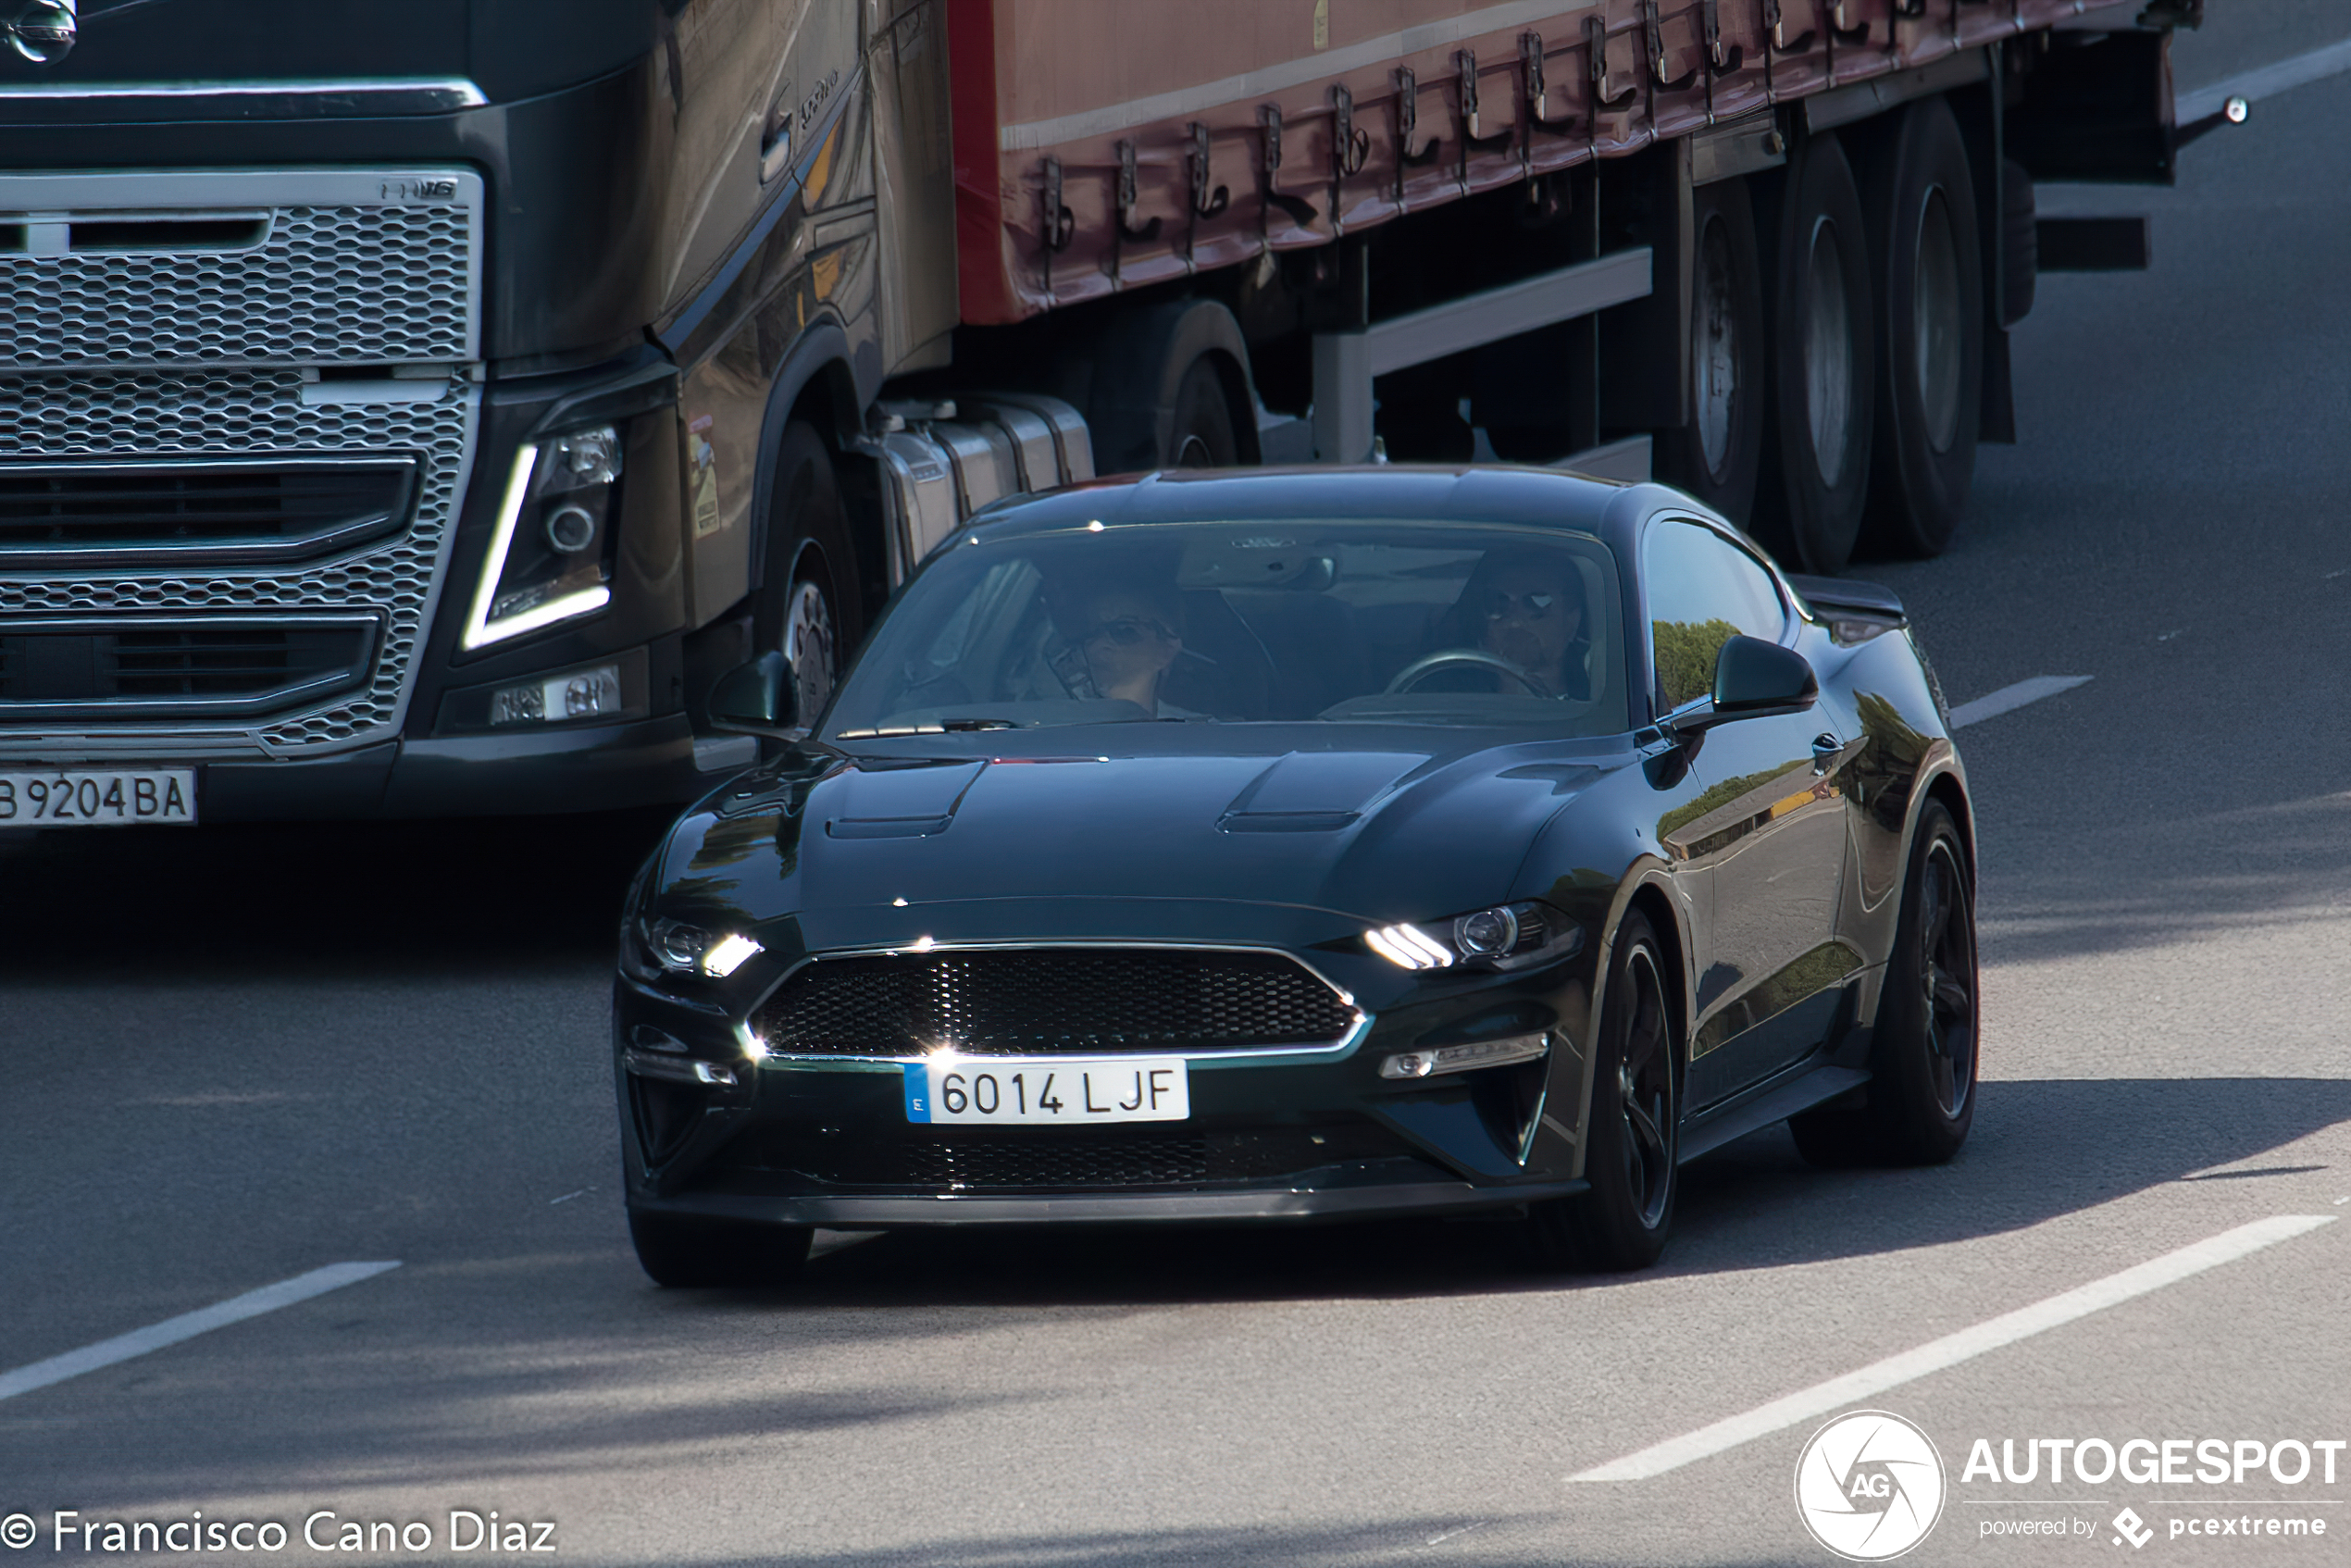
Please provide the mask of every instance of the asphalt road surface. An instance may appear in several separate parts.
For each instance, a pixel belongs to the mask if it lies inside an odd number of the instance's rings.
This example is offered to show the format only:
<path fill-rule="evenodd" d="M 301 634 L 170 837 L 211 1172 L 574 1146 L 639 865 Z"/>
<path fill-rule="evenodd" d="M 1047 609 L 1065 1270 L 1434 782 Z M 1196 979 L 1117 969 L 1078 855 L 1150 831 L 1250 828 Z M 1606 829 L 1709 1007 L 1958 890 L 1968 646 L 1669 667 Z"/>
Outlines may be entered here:
<path fill-rule="evenodd" d="M 611 907 L 655 819 L 57 835 L 0 852 L 0 1488 L 2 1564 L 106 1558 L 104 1522 L 283 1523 L 286 1549 L 209 1559 L 330 1562 L 348 1522 L 424 1527 L 359 1560 L 477 1562 L 468 1516 L 570 1563 L 1823 1563 L 1794 1498 L 1798 1453 L 1831 1415 L 1873 1407 L 1912 1421 L 1939 1450 L 1947 1485 L 1915 1562 L 2351 1562 L 2351 146 L 2340 135 L 2345 78 L 2258 104 L 2252 124 L 2196 146 L 2176 192 L 2046 192 L 2052 209 L 2156 214 L 2149 274 L 2048 278 L 2017 347 L 2022 444 L 1985 450 L 1970 529 L 1945 560 L 1867 569 L 1906 594 L 1955 703 L 2046 675 L 2091 679 L 1963 733 L 1982 819 L 1986 1076 L 1973 1141 L 1947 1169 L 1851 1175 L 1808 1170 L 1776 1129 L 1692 1168 L 1665 1265 L 1635 1277 L 1547 1282 L 1522 1272 L 1492 1224 L 1223 1234 L 889 1238 L 832 1247 L 790 1296 L 659 1292 L 638 1273 L 624 1233 L 604 1030 Z M 341 1263 L 400 1266 L 92 1371 L 19 1389 L 5 1375 Z M 2214 0 L 2215 23 L 2181 48 L 2182 84 L 2196 86 L 2341 34 L 2322 7 Z M 1979 1437 L 2021 1467 L 2034 1439 L 2180 1441 L 2168 1479 L 2010 1478 L 1969 1462 Z M 2201 1439 L 2220 1440 L 2228 1479 L 2201 1481 Z"/>

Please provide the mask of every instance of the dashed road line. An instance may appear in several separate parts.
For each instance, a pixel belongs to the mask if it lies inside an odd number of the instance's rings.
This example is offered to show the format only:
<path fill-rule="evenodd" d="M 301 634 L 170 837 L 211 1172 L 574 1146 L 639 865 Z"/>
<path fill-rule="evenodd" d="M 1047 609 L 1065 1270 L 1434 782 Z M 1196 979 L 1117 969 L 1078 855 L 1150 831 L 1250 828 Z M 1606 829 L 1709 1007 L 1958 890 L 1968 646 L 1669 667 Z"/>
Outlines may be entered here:
<path fill-rule="evenodd" d="M 1950 728 L 1961 728 L 1991 718 L 2085 684 L 2094 678 L 2086 676 L 2041 676 L 2009 685 L 1951 709 Z"/>
<path fill-rule="evenodd" d="M 2336 1216 L 2281 1215 L 2252 1222 L 2061 1294 L 2002 1315 L 1689 1433 L 1567 1477 L 1570 1482 L 1643 1481 L 1832 1412 L 1852 1408 L 1884 1391 L 2161 1288 L 2333 1222 Z"/>
<path fill-rule="evenodd" d="M 2231 97 L 2243 97 L 2251 104 L 2351 70 L 2351 39 L 2318 47 L 2263 67 L 2252 68 L 2217 83 L 2180 96 L 2173 114 L 2178 124 L 2188 125 L 2221 111 Z"/>
<path fill-rule="evenodd" d="M 398 1262 L 342 1262 L 133 1331 L 0 1374 L 0 1400 L 9 1399 L 160 1350 L 196 1337 L 352 1285 L 401 1266 Z"/>

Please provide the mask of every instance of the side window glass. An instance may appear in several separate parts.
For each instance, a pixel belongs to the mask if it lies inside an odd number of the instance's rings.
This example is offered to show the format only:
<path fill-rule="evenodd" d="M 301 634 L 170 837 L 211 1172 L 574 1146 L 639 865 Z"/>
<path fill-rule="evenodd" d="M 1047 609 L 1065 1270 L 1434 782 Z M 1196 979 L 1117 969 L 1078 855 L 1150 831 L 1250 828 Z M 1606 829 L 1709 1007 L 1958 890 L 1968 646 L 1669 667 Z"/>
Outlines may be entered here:
<path fill-rule="evenodd" d="M 1777 642 L 1785 628 L 1785 611 L 1771 576 L 1759 563 L 1710 529 L 1695 524 L 1669 521 L 1652 527 L 1645 548 L 1645 589 L 1649 611 L 1652 656 L 1660 711 L 1669 711 L 1710 692 L 1718 652 L 1730 636 L 1744 634 Z"/>

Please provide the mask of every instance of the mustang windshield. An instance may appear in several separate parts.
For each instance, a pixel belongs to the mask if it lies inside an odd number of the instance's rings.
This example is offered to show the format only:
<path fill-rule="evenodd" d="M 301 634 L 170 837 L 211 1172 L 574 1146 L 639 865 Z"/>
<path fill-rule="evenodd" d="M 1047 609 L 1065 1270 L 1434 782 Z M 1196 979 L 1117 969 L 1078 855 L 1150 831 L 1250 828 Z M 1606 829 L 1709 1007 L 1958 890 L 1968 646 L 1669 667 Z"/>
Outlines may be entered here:
<path fill-rule="evenodd" d="M 1562 529 L 1382 521 L 1101 524 L 960 544 L 927 566 L 891 609 L 829 712 L 823 729 L 832 739 L 1112 722 L 1329 721 L 1539 727 L 1556 735 L 1602 735 L 1628 728 L 1620 600 L 1613 558 L 1596 538 Z"/>

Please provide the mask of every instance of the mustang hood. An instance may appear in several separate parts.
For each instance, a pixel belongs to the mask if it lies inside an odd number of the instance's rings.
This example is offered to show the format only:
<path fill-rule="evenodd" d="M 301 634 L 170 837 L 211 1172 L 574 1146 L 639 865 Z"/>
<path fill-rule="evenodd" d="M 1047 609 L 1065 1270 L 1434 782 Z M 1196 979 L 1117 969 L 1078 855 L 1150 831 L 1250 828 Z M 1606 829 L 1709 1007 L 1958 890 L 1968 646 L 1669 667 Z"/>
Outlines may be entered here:
<path fill-rule="evenodd" d="M 726 803 L 723 812 L 682 823 L 662 869 L 671 896 L 714 898 L 755 921 L 797 913 L 810 946 L 915 936 L 1048 936 L 1037 924 L 1086 901 L 1088 934 L 1175 935 L 1188 903 L 1214 929 L 1228 930 L 1233 903 L 1292 911 L 1290 924 L 1431 917 L 1505 899 L 1536 831 L 1604 766 L 1553 745 L 1127 755 L 1029 755 L 847 762 L 815 778 Z M 877 917 L 891 934 L 855 938 Z M 1121 901 L 1135 906 L 1125 918 L 1110 912 Z"/>

